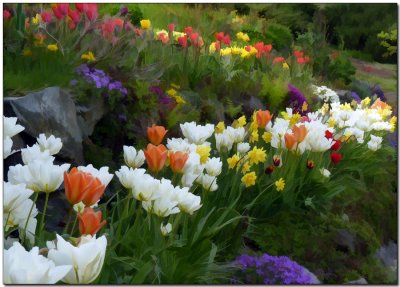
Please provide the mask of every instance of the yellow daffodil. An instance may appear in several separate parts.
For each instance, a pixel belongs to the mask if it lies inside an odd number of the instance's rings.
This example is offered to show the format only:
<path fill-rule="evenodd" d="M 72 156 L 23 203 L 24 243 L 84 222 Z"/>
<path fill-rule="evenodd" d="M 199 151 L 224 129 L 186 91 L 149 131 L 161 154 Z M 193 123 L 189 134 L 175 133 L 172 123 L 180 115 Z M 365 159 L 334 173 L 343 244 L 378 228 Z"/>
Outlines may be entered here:
<path fill-rule="evenodd" d="M 32 24 L 37 25 L 42 22 L 40 21 L 42 20 L 40 14 L 36 14 L 36 16 L 34 17 L 32 17 Z"/>
<path fill-rule="evenodd" d="M 391 126 L 390 132 L 394 132 L 395 128 L 396 128 L 397 118 L 398 117 L 394 116 L 390 119 L 390 122 L 389 122 Z"/>
<path fill-rule="evenodd" d="M 58 50 L 58 48 L 57 44 L 49 44 L 47 47 L 47 49 L 54 52 Z"/>
<path fill-rule="evenodd" d="M 220 55 L 223 56 L 227 56 L 231 55 L 231 48 L 227 47 L 228 48 L 224 48 L 220 50 Z"/>
<path fill-rule="evenodd" d="M 151 26 L 151 21 L 147 19 L 144 19 L 140 21 L 141 28 L 145 30 L 149 29 Z"/>
<path fill-rule="evenodd" d="M 207 162 L 210 155 L 211 147 L 206 145 L 198 145 L 196 148 L 196 153 L 199 154 L 200 158 L 200 162 L 201 164 L 205 164 Z"/>
<path fill-rule="evenodd" d="M 239 162 L 240 158 L 238 154 L 236 154 L 231 157 L 227 159 L 227 164 L 228 162 L 229 169 L 234 169 L 238 162 Z"/>
<path fill-rule="evenodd" d="M 372 100 L 368 97 L 364 98 L 361 102 L 362 107 L 364 107 L 364 108 L 369 106 L 371 101 Z"/>
<path fill-rule="evenodd" d="M 246 118 L 247 117 L 243 116 L 239 118 L 234 121 L 232 125 L 233 128 L 237 128 L 244 127 L 246 124 Z"/>
<path fill-rule="evenodd" d="M 170 84 L 172 88 L 176 89 L 180 89 L 180 86 L 173 83 Z"/>
<path fill-rule="evenodd" d="M 249 141 L 251 142 L 249 143 L 257 142 L 259 138 L 258 130 L 255 130 L 251 132 Z"/>
<path fill-rule="evenodd" d="M 232 48 L 231 46 L 231 51 L 232 55 L 240 55 L 241 53 L 241 48 L 234 46 Z"/>
<path fill-rule="evenodd" d="M 247 155 L 248 155 L 249 161 L 251 165 L 253 164 L 257 164 L 261 162 L 261 163 L 265 161 L 266 159 L 266 153 L 264 149 L 262 148 L 257 148 L 256 146 L 250 151 L 249 151 Z"/>
<path fill-rule="evenodd" d="M 177 92 L 175 89 L 172 88 L 166 91 L 166 92 L 168 95 L 173 97 L 174 96 L 178 93 Z"/>
<path fill-rule="evenodd" d="M 283 178 L 281 178 L 277 181 L 275 181 L 276 190 L 279 191 L 283 191 L 283 190 L 285 186 L 285 180 L 284 182 Z"/>
<path fill-rule="evenodd" d="M 272 139 L 272 133 L 268 132 L 264 132 L 262 136 L 262 138 L 265 142 L 266 143 L 270 143 Z"/>
<path fill-rule="evenodd" d="M 209 51 L 210 53 L 214 53 L 216 50 L 216 43 L 214 42 L 212 42 L 209 47 Z"/>
<path fill-rule="evenodd" d="M 22 54 L 24 56 L 32 56 L 32 50 L 28 48 L 24 48 L 26 49 L 23 49 Z"/>
<path fill-rule="evenodd" d="M 351 111 L 353 110 L 350 104 L 349 103 L 345 103 L 345 104 L 340 105 L 340 110 L 347 111 Z"/>
<path fill-rule="evenodd" d="M 302 107 L 302 112 L 304 112 L 308 110 L 308 105 L 304 100 Z"/>
<path fill-rule="evenodd" d="M 225 130 L 225 126 L 224 121 L 223 123 L 222 121 L 218 123 L 215 128 L 215 133 L 217 134 L 221 133 Z"/>
<path fill-rule="evenodd" d="M 174 96 L 174 97 L 177 104 L 185 104 L 186 102 L 181 96 L 177 95 Z"/>
<path fill-rule="evenodd" d="M 282 68 L 285 69 L 289 69 L 289 65 L 285 62 L 282 64 Z"/>
<path fill-rule="evenodd" d="M 247 187 L 255 185 L 255 184 L 257 177 L 255 173 L 256 172 L 251 172 L 249 173 L 248 173 L 243 176 L 241 180 L 245 185 Z"/>
<path fill-rule="evenodd" d="M 242 169 L 242 173 L 244 174 L 250 171 L 251 166 L 249 162 L 247 161 L 243 164 Z"/>
<path fill-rule="evenodd" d="M 89 52 L 81 55 L 81 59 L 84 60 L 89 61 L 87 62 L 92 62 L 96 60 L 95 56 L 94 55 L 90 50 Z"/>
<path fill-rule="evenodd" d="M 335 119 L 331 117 L 330 119 L 329 117 L 327 124 L 328 122 L 328 127 L 334 127 L 336 123 Z"/>
<path fill-rule="evenodd" d="M 295 113 L 290 119 L 289 125 L 292 126 L 298 123 L 301 118 L 301 115 L 299 113 Z"/>

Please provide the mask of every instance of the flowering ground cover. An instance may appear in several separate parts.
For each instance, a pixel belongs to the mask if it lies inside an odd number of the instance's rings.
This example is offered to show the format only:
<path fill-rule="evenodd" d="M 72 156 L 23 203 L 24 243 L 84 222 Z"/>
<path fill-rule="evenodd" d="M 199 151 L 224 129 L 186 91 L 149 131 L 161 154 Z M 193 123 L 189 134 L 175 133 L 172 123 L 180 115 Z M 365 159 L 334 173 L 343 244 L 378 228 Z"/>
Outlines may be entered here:
<path fill-rule="evenodd" d="M 397 261 L 392 265 L 393 253 L 381 258 L 388 243 L 397 242 L 397 141 L 392 139 L 397 130 L 397 112 L 388 102 L 379 84 L 370 86 L 354 78 L 355 69 L 343 51 L 324 41 L 324 31 L 319 31 L 321 16 L 331 14 L 337 6 L 310 6 L 314 14 L 309 29 L 291 33 L 298 28 L 285 26 L 285 17 L 277 12 L 293 6 L 229 4 L 225 5 L 61 4 L 10 4 L 3 7 L 4 31 L 4 95 L 3 136 L 4 180 L 3 184 L 4 284 L 271 284 L 341 284 L 361 279 L 377 284 L 397 282 Z M 393 54 L 394 47 L 388 39 L 383 46 L 389 56 Z"/>

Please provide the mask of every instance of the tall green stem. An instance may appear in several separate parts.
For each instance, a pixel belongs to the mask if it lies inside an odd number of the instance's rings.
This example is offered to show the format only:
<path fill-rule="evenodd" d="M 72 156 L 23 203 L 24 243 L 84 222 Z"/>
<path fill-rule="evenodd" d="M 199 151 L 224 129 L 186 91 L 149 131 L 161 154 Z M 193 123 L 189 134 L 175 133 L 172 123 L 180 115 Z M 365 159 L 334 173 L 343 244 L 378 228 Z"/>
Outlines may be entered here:
<path fill-rule="evenodd" d="M 44 207 L 41 219 L 39 231 L 41 232 L 44 226 L 44 218 L 46 213 L 47 207 L 49 196 L 50 193 L 48 192 L 46 192 L 46 195 Z"/>
<path fill-rule="evenodd" d="M 39 192 L 36 192 L 31 208 L 28 215 L 27 220 L 25 224 L 23 234 L 21 242 L 22 240 L 22 244 L 23 243 L 26 237 L 26 231 L 28 224 L 33 208 L 34 207 L 38 197 Z"/>

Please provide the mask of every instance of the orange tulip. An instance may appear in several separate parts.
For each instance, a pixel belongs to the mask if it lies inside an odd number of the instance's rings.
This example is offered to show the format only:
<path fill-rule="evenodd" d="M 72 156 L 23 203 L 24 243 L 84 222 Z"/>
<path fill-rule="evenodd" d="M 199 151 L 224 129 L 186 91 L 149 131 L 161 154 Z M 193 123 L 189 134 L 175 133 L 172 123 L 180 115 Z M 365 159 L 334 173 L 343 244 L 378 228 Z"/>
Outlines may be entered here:
<path fill-rule="evenodd" d="M 155 145 L 159 145 L 162 141 L 164 137 L 167 132 L 163 126 L 155 126 L 153 123 L 152 127 L 148 127 L 147 132 L 148 138 L 151 143 Z"/>
<path fill-rule="evenodd" d="M 270 121 L 272 117 L 269 111 L 268 110 L 262 111 L 263 110 L 258 110 L 256 113 L 256 117 L 259 129 L 260 128 L 265 128 L 265 127 Z"/>
<path fill-rule="evenodd" d="M 371 106 L 370 108 L 373 109 L 382 109 L 382 110 L 388 107 L 389 105 L 386 103 L 382 101 L 378 98 Z"/>
<path fill-rule="evenodd" d="M 157 146 L 156 146 L 152 144 L 148 144 L 147 148 L 144 151 L 144 153 L 146 160 L 148 166 L 151 171 L 156 172 L 160 171 L 163 167 L 166 161 L 167 157 L 167 150 L 165 146 L 161 144 Z"/>
<path fill-rule="evenodd" d="M 101 183 L 101 181 L 97 178 L 88 173 L 80 171 L 74 166 L 69 173 L 65 172 L 64 175 L 64 180 L 65 194 L 69 202 L 73 205 L 83 201 L 86 206 L 94 205 L 104 192 L 105 188 Z"/>
<path fill-rule="evenodd" d="M 180 151 L 176 151 L 178 152 L 173 152 L 169 154 L 170 164 L 171 169 L 173 172 L 182 173 L 182 170 L 189 156 L 188 153 Z"/>
<path fill-rule="evenodd" d="M 299 127 L 295 125 L 294 125 L 292 129 L 294 134 L 296 138 L 299 143 L 303 141 L 306 136 L 308 132 L 307 128 L 303 125 L 302 125 Z"/>
<path fill-rule="evenodd" d="M 292 134 L 286 133 L 285 133 L 284 137 L 286 146 L 288 150 L 291 150 L 296 143 L 297 141 L 296 136 Z"/>
<path fill-rule="evenodd" d="M 101 211 L 95 212 L 92 208 L 88 207 L 87 206 L 82 214 L 79 214 L 78 212 L 79 228 L 81 235 L 87 235 L 89 234 L 93 236 L 95 234 L 106 224 L 106 220 L 101 221 L 102 217 L 102 213 Z"/>

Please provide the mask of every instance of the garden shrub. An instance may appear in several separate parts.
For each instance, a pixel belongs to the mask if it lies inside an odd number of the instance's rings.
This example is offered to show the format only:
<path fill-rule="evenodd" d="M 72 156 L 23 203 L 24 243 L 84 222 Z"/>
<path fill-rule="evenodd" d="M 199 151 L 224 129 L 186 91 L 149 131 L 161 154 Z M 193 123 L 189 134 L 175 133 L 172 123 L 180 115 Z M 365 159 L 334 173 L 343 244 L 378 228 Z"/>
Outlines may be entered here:
<path fill-rule="evenodd" d="M 292 44 L 293 40 L 293 39 L 290 28 L 286 26 L 276 23 L 268 23 L 266 28 L 265 35 L 266 39 L 267 39 L 272 43 L 276 50 L 277 49 L 289 49 Z"/>

